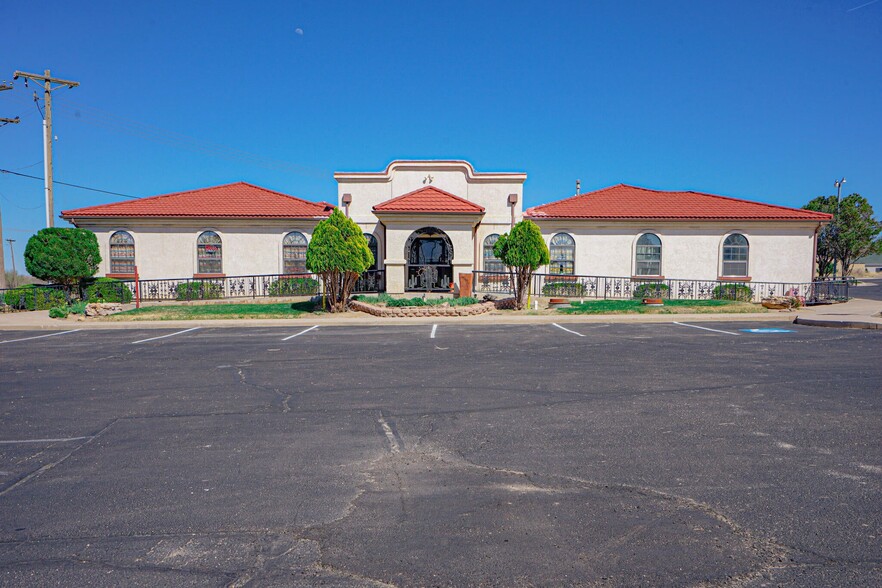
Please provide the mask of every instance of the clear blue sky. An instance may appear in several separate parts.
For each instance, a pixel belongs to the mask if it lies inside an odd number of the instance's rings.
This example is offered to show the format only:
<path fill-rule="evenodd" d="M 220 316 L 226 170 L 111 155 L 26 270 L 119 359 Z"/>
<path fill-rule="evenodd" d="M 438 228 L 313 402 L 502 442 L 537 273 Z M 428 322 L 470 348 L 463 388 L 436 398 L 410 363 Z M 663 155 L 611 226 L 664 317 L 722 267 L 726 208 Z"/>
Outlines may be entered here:
<path fill-rule="evenodd" d="M 465 2 L 122 2 L 5 1 L 0 42 L 0 80 L 11 80 L 13 70 L 44 71 L 82 83 L 77 89 L 55 91 L 55 179 L 138 196 L 151 195 L 243 180 L 309 199 L 336 201 L 333 171 L 378 171 L 397 158 L 458 158 L 470 160 L 480 171 L 527 171 L 526 206 L 570 196 L 579 177 L 584 191 L 622 182 L 660 189 L 691 189 L 801 207 L 814 196 L 834 193 L 833 180 L 846 176 L 845 193 L 861 192 L 882 217 L 882 0 L 701 1 Z M 41 117 L 20 80 L 13 91 L 0 92 L 0 117 L 22 116 L 21 124 L 0 127 L 0 168 L 42 176 Z M 28 236 L 44 225 L 42 182 L 0 174 L 4 238 L 15 238 L 17 268 Z M 56 211 L 120 200 L 114 196 L 56 186 Z"/>

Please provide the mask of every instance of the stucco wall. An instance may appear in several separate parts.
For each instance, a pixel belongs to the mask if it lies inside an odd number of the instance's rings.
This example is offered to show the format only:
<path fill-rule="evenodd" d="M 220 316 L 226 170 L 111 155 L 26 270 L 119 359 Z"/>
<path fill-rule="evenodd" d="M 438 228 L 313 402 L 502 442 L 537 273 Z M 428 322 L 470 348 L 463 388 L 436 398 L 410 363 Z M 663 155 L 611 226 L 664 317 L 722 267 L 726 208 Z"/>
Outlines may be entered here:
<path fill-rule="evenodd" d="M 178 278 L 191 277 L 197 273 L 196 242 L 198 235 L 205 230 L 212 230 L 222 238 L 223 273 L 227 275 L 279 274 L 283 272 L 282 251 L 282 240 L 289 231 L 300 231 L 310 240 L 315 222 L 267 226 L 232 224 L 228 222 L 182 226 L 147 226 L 131 223 L 122 223 L 111 226 L 82 226 L 96 233 L 102 257 L 99 275 L 110 274 L 109 238 L 116 230 L 126 230 L 135 240 L 135 261 L 142 279 Z"/>
<path fill-rule="evenodd" d="M 722 275 L 722 242 L 730 233 L 741 233 L 749 240 L 748 274 L 753 281 L 768 282 L 811 282 L 814 245 L 814 232 L 817 225 L 812 223 L 691 223 L 687 225 L 672 223 L 634 223 L 602 224 L 590 221 L 560 221 L 538 220 L 539 225 L 547 244 L 557 232 L 569 233 L 575 240 L 575 273 L 583 275 L 608 276 L 630 276 L 635 274 L 635 248 L 638 237 L 645 232 L 655 233 L 662 240 L 662 273 L 666 278 L 714 280 Z"/>
<path fill-rule="evenodd" d="M 519 221 L 522 211 L 524 174 L 484 174 L 476 172 L 467 164 L 452 162 L 401 162 L 392 164 L 388 173 L 376 174 L 336 174 L 338 185 L 338 205 L 343 209 L 343 194 L 352 194 L 352 201 L 349 208 L 350 217 L 359 223 L 369 223 L 376 220 L 371 208 L 385 201 L 431 185 L 477 204 L 485 208 L 484 223 L 509 223 L 511 218 L 511 208 L 508 202 L 508 194 L 516 194 L 515 215 Z M 426 182 L 427 176 L 431 176 L 431 183 Z"/>

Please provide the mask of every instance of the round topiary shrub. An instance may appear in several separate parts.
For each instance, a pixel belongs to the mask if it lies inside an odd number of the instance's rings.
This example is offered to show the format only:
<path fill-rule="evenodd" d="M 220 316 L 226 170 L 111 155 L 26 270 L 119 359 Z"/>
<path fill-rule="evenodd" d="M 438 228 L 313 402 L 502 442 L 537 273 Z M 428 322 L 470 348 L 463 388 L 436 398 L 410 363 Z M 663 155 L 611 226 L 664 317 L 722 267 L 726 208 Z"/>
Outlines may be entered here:
<path fill-rule="evenodd" d="M 104 277 L 83 281 L 83 298 L 89 302 L 111 302 L 128 303 L 132 301 L 133 296 L 132 292 L 124 282 L 116 279 Z"/>
<path fill-rule="evenodd" d="M 223 292 L 220 284 L 215 282 L 207 281 L 192 281 L 179 283 L 175 288 L 176 294 L 176 299 L 180 301 L 217 299 L 222 298 Z"/>
<path fill-rule="evenodd" d="M 668 285 L 663 283 L 642 283 L 634 288 L 633 295 L 634 298 L 642 299 L 647 298 L 660 298 L 667 299 L 670 295 L 670 290 Z"/>
<path fill-rule="evenodd" d="M 748 302 L 752 301 L 754 292 L 749 286 L 742 284 L 722 284 L 715 287 L 712 292 L 712 298 L 718 300 L 727 300 Z"/>
<path fill-rule="evenodd" d="M 5 303 L 11 307 L 20 310 L 45 310 L 68 303 L 64 290 L 57 287 L 44 287 L 36 285 L 27 285 L 7 291 L 4 296 Z"/>
<path fill-rule="evenodd" d="M 268 296 L 300 296 L 313 295 L 319 292 L 319 283 L 317 279 L 309 277 L 296 277 L 294 278 L 282 278 L 269 284 L 268 291 Z"/>

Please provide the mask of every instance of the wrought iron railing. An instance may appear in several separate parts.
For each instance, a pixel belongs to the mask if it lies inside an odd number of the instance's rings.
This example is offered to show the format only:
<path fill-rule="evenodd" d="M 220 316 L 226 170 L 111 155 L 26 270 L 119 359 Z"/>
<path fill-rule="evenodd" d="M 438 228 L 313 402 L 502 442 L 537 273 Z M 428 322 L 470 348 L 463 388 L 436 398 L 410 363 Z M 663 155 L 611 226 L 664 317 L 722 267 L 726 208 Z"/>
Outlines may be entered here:
<path fill-rule="evenodd" d="M 6 306 L 18 310 L 46 310 L 53 307 L 68 304 L 71 293 L 60 285 L 46 285 L 28 284 L 22 286 L 0 290 L 0 306 Z"/>
<path fill-rule="evenodd" d="M 353 291 L 355 293 L 379 293 L 385 291 L 385 270 L 368 270 L 362 274 L 355 284 Z"/>
<path fill-rule="evenodd" d="M 658 298 L 702 300 L 707 299 L 740 300 L 754 302 L 773 296 L 793 296 L 803 298 L 806 303 L 820 303 L 848 299 L 848 281 L 789 282 L 739 282 L 735 281 L 675 279 L 653 280 L 625 277 L 545 274 L 535 273 L 531 285 L 531 293 L 544 296 L 603 299 Z M 507 272 L 494 272 L 474 271 L 473 289 L 476 293 L 509 294 L 513 292 L 511 275 Z"/>
<path fill-rule="evenodd" d="M 170 300 L 186 301 L 197 300 L 207 300 L 227 298 L 248 298 L 294 296 L 311 296 L 320 293 L 320 281 L 315 274 L 273 274 L 268 275 L 228 276 L 213 278 L 187 278 L 139 280 L 138 287 L 141 300 L 155 301 Z M 134 280 L 125 282 L 134 291 L 135 285 Z"/>

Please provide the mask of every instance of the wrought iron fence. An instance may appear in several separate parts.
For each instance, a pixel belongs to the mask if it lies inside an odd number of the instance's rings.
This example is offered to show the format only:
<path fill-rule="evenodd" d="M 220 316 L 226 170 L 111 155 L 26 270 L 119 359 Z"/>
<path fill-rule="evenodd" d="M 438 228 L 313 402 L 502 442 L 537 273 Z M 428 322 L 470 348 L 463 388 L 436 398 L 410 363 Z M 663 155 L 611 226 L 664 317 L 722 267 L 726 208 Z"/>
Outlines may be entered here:
<path fill-rule="evenodd" d="M 368 270 L 362 274 L 355 284 L 353 291 L 355 293 L 379 293 L 385 291 L 385 270 Z"/>
<path fill-rule="evenodd" d="M 803 298 L 806 303 L 821 303 L 848 299 L 848 281 L 823 281 L 798 283 L 778 282 L 740 282 L 712 280 L 691 280 L 681 279 L 645 280 L 625 277 L 545 274 L 533 274 L 531 291 L 542 296 L 605 299 L 656 298 L 701 300 L 706 299 L 737 300 L 755 302 L 774 296 L 791 296 Z M 494 272 L 474 271 L 474 289 L 475 293 L 512 294 L 513 288 L 510 274 L 506 272 Z"/>
<path fill-rule="evenodd" d="M 69 303 L 71 293 L 60 285 L 35 285 L 29 284 L 22 286 L 0 290 L 0 306 L 6 306 L 18 310 L 46 310 L 53 307 Z"/>
<path fill-rule="evenodd" d="M 179 301 L 208 300 L 228 298 L 246 298 L 292 296 L 311 296 L 320 293 L 320 281 L 315 274 L 277 274 L 269 275 L 229 276 L 214 278 L 188 278 L 140 280 L 138 284 L 140 299 L 152 301 L 175 300 Z M 135 289 L 135 281 L 126 281 L 130 288 Z"/>

